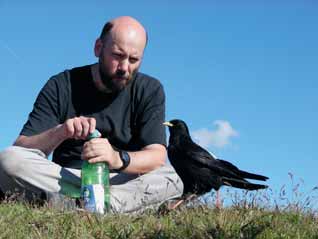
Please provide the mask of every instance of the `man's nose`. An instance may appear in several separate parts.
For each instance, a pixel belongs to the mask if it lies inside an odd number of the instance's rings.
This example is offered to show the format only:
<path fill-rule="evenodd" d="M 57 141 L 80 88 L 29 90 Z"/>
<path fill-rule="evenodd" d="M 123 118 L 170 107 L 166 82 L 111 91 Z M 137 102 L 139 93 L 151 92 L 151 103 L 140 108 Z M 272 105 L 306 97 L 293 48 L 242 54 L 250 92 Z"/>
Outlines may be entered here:
<path fill-rule="evenodd" d="M 123 59 L 125 60 L 121 60 L 119 63 L 118 68 L 119 70 L 127 72 L 128 70 L 129 64 L 128 59 Z"/>

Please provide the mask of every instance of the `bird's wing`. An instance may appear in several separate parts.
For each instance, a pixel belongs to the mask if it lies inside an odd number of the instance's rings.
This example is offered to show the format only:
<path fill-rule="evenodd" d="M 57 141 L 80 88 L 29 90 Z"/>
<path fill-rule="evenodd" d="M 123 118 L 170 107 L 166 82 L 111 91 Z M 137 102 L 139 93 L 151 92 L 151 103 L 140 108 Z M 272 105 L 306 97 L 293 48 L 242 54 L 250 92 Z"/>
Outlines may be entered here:
<path fill-rule="evenodd" d="M 241 170 L 231 163 L 227 161 L 220 159 L 218 159 L 221 164 L 222 162 L 223 166 L 239 175 L 244 178 L 259 180 L 265 181 L 269 178 L 267 177 L 262 175 L 250 173 L 245 171 Z"/>
<path fill-rule="evenodd" d="M 214 158 L 209 152 L 197 144 L 191 141 L 186 140 L 183 144 L 182 144 L 184 148 L 183 151 L 187 158 L 189 158 L 194 161 L 198 164 L 200 164 L 205 167 L 207 167 L 218 175 L 221 176 L 232 177 L 242 179 L 242 177 L 241 177 L 231 170 L 231 168 L 225 167 L 219 160 Z"/>
<path fill-rule="evenodd" d="M 192 141 L 185 141 L 184 143 L 183 141 L 184 148 L 188 150 L 184 150 L 188 157 L 191 158 L 198 163 L 204 165 L 214 171 L 219 175 L 222 176 L 231 177 L 239 179 L 241 179 L 245 178 L 265 181 L 269 178 L 268 177 L 261 175 L 251 173 L 241 170 L 237 167 L 231 163 L 227 161 L 221 159 L 217 159 L 212 156 L 209 152 L 197 144 Z"/>

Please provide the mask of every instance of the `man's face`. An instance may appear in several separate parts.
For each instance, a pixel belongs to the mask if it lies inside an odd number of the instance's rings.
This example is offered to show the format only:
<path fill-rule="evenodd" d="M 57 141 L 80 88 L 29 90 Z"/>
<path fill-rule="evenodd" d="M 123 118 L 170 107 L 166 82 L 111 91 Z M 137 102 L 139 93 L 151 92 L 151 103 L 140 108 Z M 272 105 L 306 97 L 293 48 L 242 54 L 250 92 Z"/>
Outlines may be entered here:
<path fill-rule="evenodd" d="M 104 85 L 109 89 L 115 92 L 120 91 L 125 88 L 128 84 L 134 77 L 136 73 L 137 73 L 141 63 L 143 52 L 144 47 L 140 44 L 138 42 L 127 39 L 116 38 L 114 39 L 110 38 L 100 42 L 101 46 L 100 51 L 98 55 L 99 59 L 99 68 L 101 79 Z"/>

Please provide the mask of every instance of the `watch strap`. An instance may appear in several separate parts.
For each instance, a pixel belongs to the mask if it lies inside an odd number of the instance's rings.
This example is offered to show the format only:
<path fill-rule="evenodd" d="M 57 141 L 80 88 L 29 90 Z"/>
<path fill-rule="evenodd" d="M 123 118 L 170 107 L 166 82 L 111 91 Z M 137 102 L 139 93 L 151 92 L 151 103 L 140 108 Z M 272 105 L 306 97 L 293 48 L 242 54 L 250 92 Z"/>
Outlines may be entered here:
<path fill-rule="evenodd" d="M 120 159 L 121 159 L 123 164 L 122 167 L 118 168 L 119 169 L 114 169 L 115 172 L 120 172 L 127 168 L 129 166 L 130 162 L 130 157 L 127 151 L 119 150 Z"/>

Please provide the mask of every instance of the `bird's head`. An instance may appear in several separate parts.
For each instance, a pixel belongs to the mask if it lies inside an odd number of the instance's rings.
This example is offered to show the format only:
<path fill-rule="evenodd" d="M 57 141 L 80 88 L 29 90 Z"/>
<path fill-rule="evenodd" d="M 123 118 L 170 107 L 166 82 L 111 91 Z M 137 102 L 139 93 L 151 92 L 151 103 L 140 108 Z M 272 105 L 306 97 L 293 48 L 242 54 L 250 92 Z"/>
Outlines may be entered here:
<path fill-rule="evenodd" d="M 162 123 L 167 126 L 168 126 L 169 130 L 171 136 L 180 135 L 185 135 L 190 136 L 190 134 L 187 126 L 185 122 L 179 119 L 176 119 Z"/>

